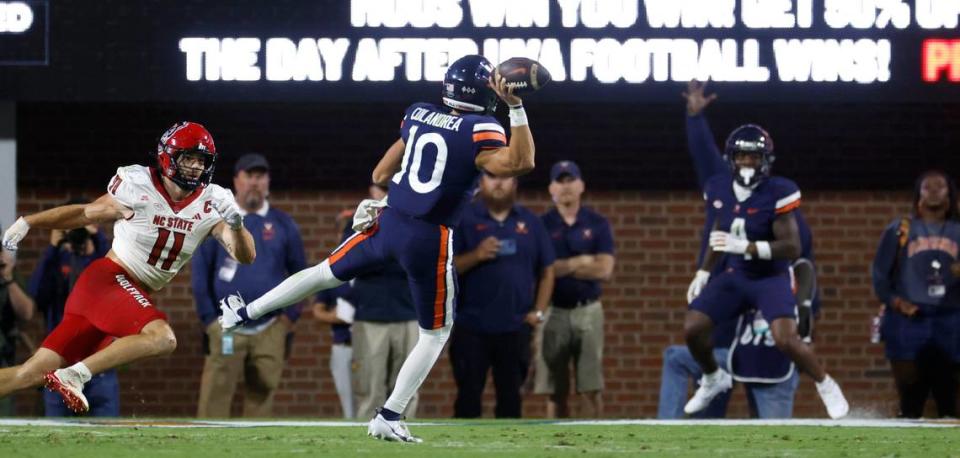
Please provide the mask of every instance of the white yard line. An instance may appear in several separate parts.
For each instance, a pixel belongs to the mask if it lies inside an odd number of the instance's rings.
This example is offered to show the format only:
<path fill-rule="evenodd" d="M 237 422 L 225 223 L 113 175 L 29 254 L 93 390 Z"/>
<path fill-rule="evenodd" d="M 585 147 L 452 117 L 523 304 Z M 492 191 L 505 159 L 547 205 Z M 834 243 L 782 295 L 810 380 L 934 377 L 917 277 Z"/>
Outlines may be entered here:
<path fill-rule="evenodd" d="M 598 426 L 805 426 L 830 427 L 910 428 L 953 428 L 960 427 L 960 421 L 950 420 L 851 419 L 839 420 L 815 419 L 755 420 L 749 419 L 675 420 L 621 419 L 619 420 L 533 421 L 529 422 L 513 421 L 482 423 L 457 423 L 441 421 L 410 422 L 411 426 L 507 426 L 511 425 Z M 0 427 L 10 426 L 83 427 L 116 427 L 121 428 L 142 427 L 165 428 L 238 428 L 261 427 L 304 427 L 357 428 L 366 426 L 367 422 L 323 421 L 213 421 L 165 419 L 116 419 L 112 420 L 96 419 L 12 419 L 0 419 Z"/>

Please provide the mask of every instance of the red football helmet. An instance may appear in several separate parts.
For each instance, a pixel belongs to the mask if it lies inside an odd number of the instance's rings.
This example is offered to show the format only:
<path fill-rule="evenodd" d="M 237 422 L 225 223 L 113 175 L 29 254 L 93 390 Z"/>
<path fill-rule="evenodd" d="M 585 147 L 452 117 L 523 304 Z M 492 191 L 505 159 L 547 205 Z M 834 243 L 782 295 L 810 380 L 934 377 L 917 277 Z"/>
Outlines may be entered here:
<path fill-rule="evenodd" d="M 171 180 L 183 189 L 192 190 L 200 186 L 206 186 L 212 179 L 216 157 L 216 149 L 212 136 L 201 124 L 185 121 L 176 124 L 170 128 L 160 137 L 157 148 L 157 163 L 160 173 Z M 190 178 L 183 174 L 178 163 L 180 158 L 185 153 L 200 154 L 204 159 L 203 172 L 196 178 Z"/>

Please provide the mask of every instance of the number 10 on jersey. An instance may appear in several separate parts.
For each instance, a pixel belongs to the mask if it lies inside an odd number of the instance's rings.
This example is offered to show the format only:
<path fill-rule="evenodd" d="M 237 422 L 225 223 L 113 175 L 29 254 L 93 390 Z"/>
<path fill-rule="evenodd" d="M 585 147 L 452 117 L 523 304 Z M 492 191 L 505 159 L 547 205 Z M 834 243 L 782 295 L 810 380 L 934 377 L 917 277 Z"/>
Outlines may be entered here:
<path fill-rule="evenodd" d="M 417 131 L 420 126 L 416 125 L 410 127 L 400 171 L 391 178 L 394 183 L 400 184 L 405 173 L 411 189 L 420 194 L 426 194 L 436 189 L 440 185 L 447 160 L 448 150 L 445 140 L 439 133 L 431 132 L 416 138 Z M 423 160 L 423 151 L 427 144 L 433 144 L 436 149 L 436 159 L 430 179 L 427 183 L 420 180 L 419 175 Z M 411 161 L 411 151 L 413 151 L 413 156 Z"/>

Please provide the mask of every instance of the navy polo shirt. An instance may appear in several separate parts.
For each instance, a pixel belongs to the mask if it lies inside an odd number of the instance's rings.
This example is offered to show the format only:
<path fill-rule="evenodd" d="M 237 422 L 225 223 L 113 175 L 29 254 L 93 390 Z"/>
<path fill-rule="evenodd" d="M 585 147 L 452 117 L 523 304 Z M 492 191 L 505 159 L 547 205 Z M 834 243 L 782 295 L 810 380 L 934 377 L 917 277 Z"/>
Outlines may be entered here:
<path fill-rule="evenodd" d="M 192 262 L 191 280 L 198 316 L 206 326 L 220 314 L 219 299 L 239 292 L 248 303 L 268 292 L 288 277 L 306 267 L 305 254 L 299 230 L 291 217 L 278 209 L 267 207 L 267 211 L 246 214 L 243 219 L 244 226 L 251 234 L 255 242 L 256 261 L 248 265 L 240 264 L 231 258 L 219 243 L 212 236 L 204 241 L 195 252 Z M 299 304 L 271 312 L 250 323 L 247 327 L 255 327 L 282 313 L 286 314 L 292 321 L 297 321 L 303 304 Z"/>
<path fill-rule="evenodd" d="M 543 269 L 551 265 L 555 259 L 554 251 L 545 228 L 537 215 L 516 204 L 502 223 L 492 217 L 483 202 L 478 200 L 468 207 L 454 233 L 454 255 L 461 255 L 473 250 L 485 239 L 491 236 L 501 240 L 501 249 L 513 254 L 504 253 L 491 260 L 479 264 L 458 278 L 460 287 L 455 322 L 457 326 L 464 326 L 479 332 L 495 333 L 512 332 L 520 329 L 524 324 L 525 315 L 529 313 L 534 305 L 538 283 Z"/>
<path fill-rule="evenodd" d="M 352 289 L 343 297 L 356 307 L 354 321 L 363 321 L 387 323 L 417 320 L 417 314 L 410 290 L 407 274 L 396 260 L 389 260 L 371 270 L 366 271 L 350 282 Z M 349 225 L 344 229 L 343 240 L 355 233 Z"/>
<path fill-rule="evenodd" d="M 579 255 L 614 254 L 613 238 L 609 222 L 603 216 L 589 208 L 581 207 L 573 225 L 567 225 L 555 207 L 542 216 L 543 223 L 550 236 L 558 261 Z M 570 275 L 556 278 L 552 301 L 554 306 L 565 308 L 575 307 L 578 302 L 596 300 L 601 296 L 600 281 L 577 279 Z"/>

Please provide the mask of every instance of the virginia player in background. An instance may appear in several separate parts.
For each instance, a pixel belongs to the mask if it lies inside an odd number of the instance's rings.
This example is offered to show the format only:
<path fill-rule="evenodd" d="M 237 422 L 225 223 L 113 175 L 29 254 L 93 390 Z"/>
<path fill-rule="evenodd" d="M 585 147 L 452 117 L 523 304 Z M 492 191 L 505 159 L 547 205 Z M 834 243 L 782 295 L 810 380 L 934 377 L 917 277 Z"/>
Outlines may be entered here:
<path fill-rule="evenodd" d="M 940 417 L 957 417 L 957 373 L 960 368 L 960 267 L 957 260 L 960 243 L 960 224 L 957 211 L 957 190 L 953 181 L 942 171 L 928 171 L 916 180 L 911 217 L 893 221 L 884 231 L 873 264 L 873 284 L 876 294 L 885 306 L 881 331 L 887 357 L 890 361 L 900 400 L 900 417 L 921 418 L 928 395 L 932 392 Z"/>
<path fill-rule="evenodd" d="M 320 264 L 295 274 L 247 306 L 239 296 L 230 296 L 223 301 L 223 330 L 231 330 L 245 321 L 297 302 L 319 290 L 332 288 L 392 259 L 399 262 L 407 274 L 421 329 L 417 344 L 404 362 L 391 395 L 369 424 L 368 434 L 381 439 L 409 442 L 422 442 L 410 433 L 400 414 L 432 368 L 450 334 L 457 284 L 453 261 L 453 227 L 459 219 L 481 170 L 500 176 L 518 176 L 534 169 L 534 143 L 521 100 L 500 73 L 482 56 L 470 55 L 459 59 L 450 65 L 443 80 L 442 105 L 415 103 L 406 110 L 400 129 L 400 138 L 386 152 L 372 173 L 373 183 L 391 185 L 386 202 L 366 200 L 360 204 L 354 219 L 356 232 Z M 511 142 L 508 147 L 504 130 L 493 115 L 499 97 L 510 106 Z"/>
<path fill-rule="evenodd" d="M 817 383 L 817 388 L 831 418 L 840 418 L 847 414 L 849 407 L 838 385 L 826 374 L 812 350 L 799 338 L 795 316 L 796 299 L 793 294 L 789 271 L 790 261 L 801 256 L 801 241 L 794 210 L 800 206 L 800 191 L 793 182 L 785 178 L 769 175 L 773 158 L 773 142 L 768 133 L 758 126 L 748 124 L 735 129 L 726 140 L 724 157 L 734 174 L 717 174 L 703 183 L 706 205 L 713 208 L 715 215 L 711 228 L 707 253 L 688 295 L 692 301 L 684 323 L 687 345 L 704 372 L 699 388 L 684 408 L 685 413 L 694 413 L 706 407 L 714 397 L 732 387 L 732 377 L 717 365 L 712 353 L 711 333 L 714 325 L 736 317 L 746 308 L 757 309 L 770 324 L 770 331 L 776 347 L 791 358 L 802 371 L 811 375 Z M 728 255 L 725 269 L 708 282 L 710 275 L 723 253 Z"/>
<path fill-rule="evenodd" d="M 62 321 L 52 330 L 36 353 L 22 365 L 0 370 L 0 396 L 45 383 L 50 390 L 58 392 L 72 411 L 85 413 L 90 407 L 83 393 L 83 386 L 94 374 L 147 357 L 172 353 L 176 347 L 176 338 L 165 314 L 156 308 L 150 294 L 163 288 L 189 260 L 193 252 L 208 235 L 217 239 L 234 259 L 247 265 L 255 259 L 254 240 L 245 228 L 232 192 L 210 182 L 217 155 L 212 137 L 202 125 L 184 121 L 173 126 L 162 135 L 157 148 L 157 168 L 134 165 L 119 168 L 107 187 L 107 193 L 91 204 L 67 205 L 19 218 L 3 235 L 2 244 L 5 249 L 13 251 L 31 228 L 68 230 L 94 224 L 114 223 L 114 242 L 106 256 L 91 263 L 81 274 L 67 300 Z"/>
<path fill-rule="evenodd" d="M 735 341 L 729 356 L 731 373 L 736 380 L 747 383 L 747 396 L 752 413 L 761 418 L 787 418 L 792 416 L 793 399 L 799 381 L 792 360 L 775 348 L 768 330 L 763 332 L 767 324 L 761 313 L 752 310 L 742 314 L 739 320 L 731 320 L 727 323 L 716 323 L 714 334 L 714 345 L 724 345 L 722 355 L 728 355 L 731 341 L 725 328 L 736 328 Z M 703 111 L 717 98 L 716 94 L 705 95 L 705 83 L 691 81 L 683 95 L 687 103 L 686 129 L 689 152 L 694 163 L 699 185 L 702 191 L 707 180 L 718 174 L 731 175 L 731 168 L 716 145 L 713 135 Z M 801 243 L 801 256 L 793 260 L 792 267 L 796 288 L 796 302 L 798 306 L 798 333 L 805 342 L 812 342 L 813 321 L 819 310 L 819 297 L 817 293 L 812 234 L 800 208 L 796 208 L 794 212 Z M 709 272 L 698 273 L 688 292 L 689 301 L 698 294 L 705 280 L 720 273 L 726 267 L 727 255 Z M 705 227 L 697 264 L 701 263 L 717 213 L 712 205 L 707 205 Z M 724 342 L 716 341 L 722 335 Z"/>

